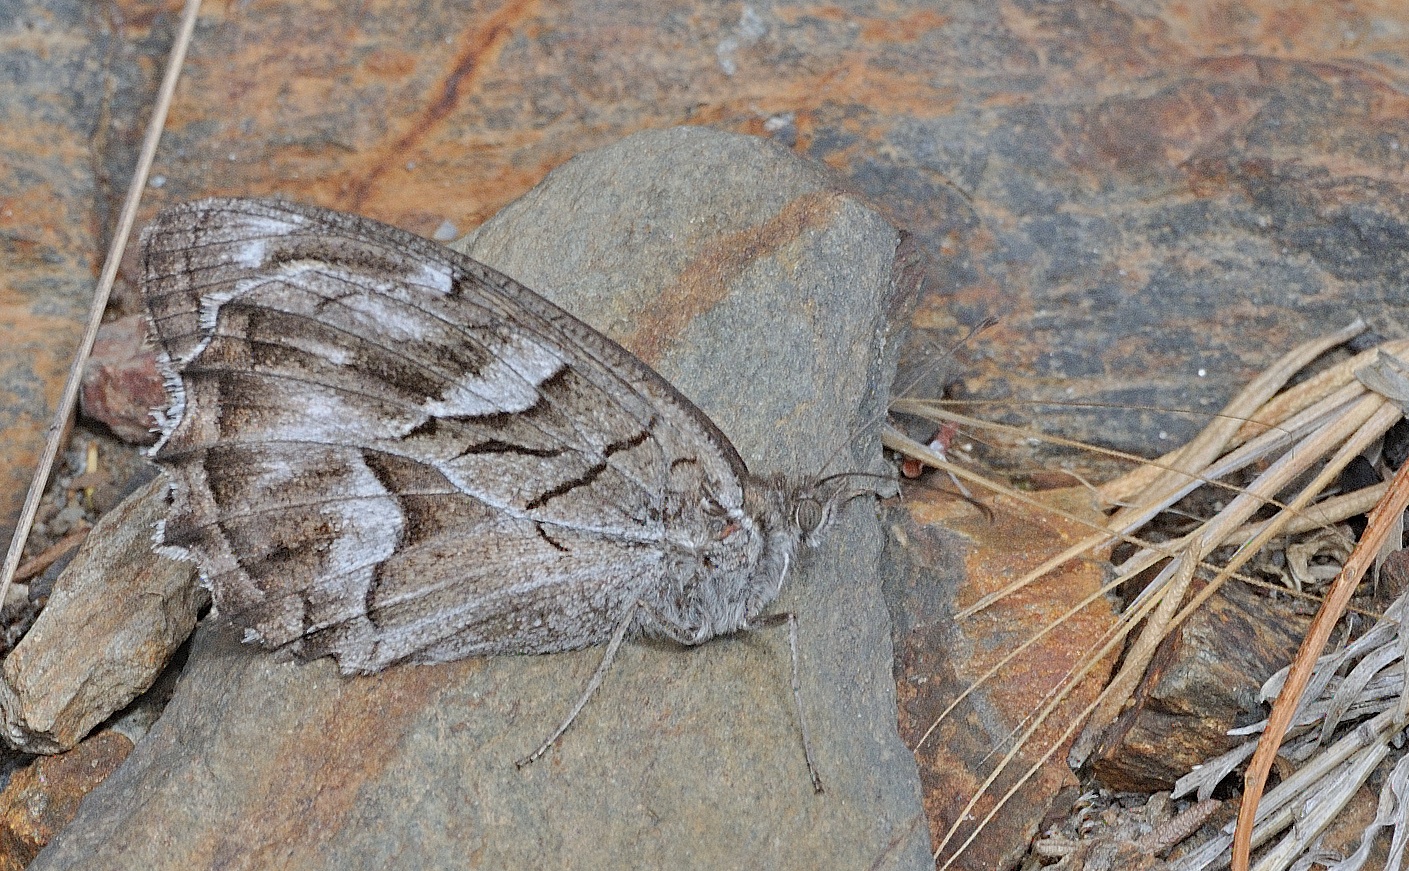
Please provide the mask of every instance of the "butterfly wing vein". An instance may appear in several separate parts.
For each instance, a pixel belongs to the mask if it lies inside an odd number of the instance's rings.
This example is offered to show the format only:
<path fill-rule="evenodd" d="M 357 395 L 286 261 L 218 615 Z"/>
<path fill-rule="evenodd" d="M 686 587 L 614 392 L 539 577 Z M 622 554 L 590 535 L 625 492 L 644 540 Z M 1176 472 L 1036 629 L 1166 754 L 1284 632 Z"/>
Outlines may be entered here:
<path fill-rule="evenodd" d="M 724 595 L 742 624 L 745 592 L 691 590 L 701 565 L 723 557 L 731 583 L 747 585 L 770 532 L 750 521 L 730 526 L 728 512 L 742 512 L 750 482 L 742 461 L 718 428 L 658 375 L 605 337 L 503 275 L 426 240 L 353 216 L 268 200 L 208 200 L 168 209 L 144 234 L 144 292 L 173 397 L 154 456 L 172 476 L 172 510 L 160 536 L 168 553 L 196 560 L 220 610 L 264 645 L 337 658 L 344 671 L 374 671 L 399 660 L 438 661 L 476 654 L 549 652 L 602 643 L 639 602 L 648 601 L 642 625 L 675 638 L 715 631 L 691 626 Z M 717 510 L 700 511 L 704 496 Z"/>

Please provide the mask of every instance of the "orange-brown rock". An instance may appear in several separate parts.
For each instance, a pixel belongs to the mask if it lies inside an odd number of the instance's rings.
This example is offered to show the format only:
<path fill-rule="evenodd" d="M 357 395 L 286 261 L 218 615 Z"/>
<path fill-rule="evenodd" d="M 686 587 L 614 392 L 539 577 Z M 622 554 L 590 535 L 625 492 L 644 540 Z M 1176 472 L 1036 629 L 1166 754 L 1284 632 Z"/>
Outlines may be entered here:
<path fill-rule="evenodd" d="M 73 818 L 82 799 L 94 788 L 104 781 L 130 753 L 133 743 L 123 734 L 109 730 L 96 734 L 63 754 L 35 759 L 31 764 L 14 773 L 0 795 L 0 871 L 22 871 L 55 834 Z"/>

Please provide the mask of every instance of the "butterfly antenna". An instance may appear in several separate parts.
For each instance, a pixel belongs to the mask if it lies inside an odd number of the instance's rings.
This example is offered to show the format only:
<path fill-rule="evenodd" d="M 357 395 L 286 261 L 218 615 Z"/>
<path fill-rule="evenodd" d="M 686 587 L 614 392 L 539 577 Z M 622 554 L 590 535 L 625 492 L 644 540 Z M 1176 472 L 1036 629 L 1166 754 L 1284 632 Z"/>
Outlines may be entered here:
<path fill-rule="evenodd" d="M 997 317 L 989 316 L 971 328 L 965 336 L 951 347 L 939 353 L 919 370 L 904 386 L 897 390 L 892 390 L 893 395 L 903 397 L 932 372 L 944 360 L 950 357 L 981 333 L 995 325 L 998 321 Z M 819 470 L 824 471 L 834 463 L 846 447 L 854 443 L 859 438 L 860 433 L 885 420 L 889 414 L 889 399 L 881 410 L 853 429 L 846 436 L 829 455 Z M 827 481 L 840 476 L 850 475 L 861 476 L 869 473 L 843 472 L 824 477 L 820 481 Z M 925 341 L 932 349 L 934 344 Z"/>
<path fill-rule="evenodd" d="M 820 478 L 816 483 L 816 488 L 822 488 L 835 481 L 858 478 L 870 478 L 888 485 L 894 483 L 894 476 L 884 473 L 862 472 L 838 472 Z M 881 494 L 884 487 L 879 486 L 871 488 L 860 487 L 849 492 L 840 500 L 843 504 L 861 496 Z"/>

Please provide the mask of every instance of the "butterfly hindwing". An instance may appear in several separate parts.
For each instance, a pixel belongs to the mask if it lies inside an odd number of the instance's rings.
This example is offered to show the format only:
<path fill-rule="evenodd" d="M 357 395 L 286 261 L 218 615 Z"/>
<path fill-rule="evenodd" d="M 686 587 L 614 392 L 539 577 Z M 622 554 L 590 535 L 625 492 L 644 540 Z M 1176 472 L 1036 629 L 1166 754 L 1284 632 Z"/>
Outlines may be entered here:
<path fill-rule="evenodd" d="M 603 642 L 642 590 L 679 571 L 672 541 L 698 534 L 700 493 L 729 507 L 742 504 L 745 470 L 735 451 L 709 420 L 654 372 L 599 333 L 489 267 L 423 239 L 355 216 L 271 200 L 205 200 L 166 211 L 144 235 L 144 292 L 173 397 L 154 456 L 171 474 L 173 509 L 162 533 L 165 546 L 198 562 L 221 610 L 268 646 L 336 656 L 345 671 L 371 671 L 402 659 L 441 660 L 477 653 L 547 652 Z"/>

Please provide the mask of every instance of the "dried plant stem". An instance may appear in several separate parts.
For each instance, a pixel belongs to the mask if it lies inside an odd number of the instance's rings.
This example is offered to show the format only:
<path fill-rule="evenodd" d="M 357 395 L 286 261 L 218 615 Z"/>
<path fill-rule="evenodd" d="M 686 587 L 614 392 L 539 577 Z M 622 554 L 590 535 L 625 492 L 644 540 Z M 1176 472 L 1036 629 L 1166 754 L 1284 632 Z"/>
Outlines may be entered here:
<path fill-rule="evenodd" d="M 1109 595 L 1114 588 L 1125 582 L 1126 578 L 1122 577 L 1110 582 L 1088 595 L 1054 620 L 1050 621 L 1035 633 L 1001 658 L 955 697 L 935 719 L 911 749 L 917 753 L 948 716 L 966 699 L 985 685 L 1016 659 L 1085 608 Z M 1085 662 L 1093 657 L 1086 657 L 1080 662 Z M 1099 661 L 1098 655 L 1093 661 Z M 1098 651 L 1105 647 L 1099 646 Z"/>
<path fill-rule="evenodd" d="M 1096 530 L 1098 534 L 1087 540 L 1100 542 L 1118 539 L 1125 540 L 1140 547 L 1157 547 L 1151 543 L 1133 537 L 1125 538 L 1107 529 L 1104 525 L 1053 506 L 1026 493 L 1000 485 L 969 469 L 953 463 L 932 449 L 915 441 L 892 427 L 887 426 L 882 429 L 882 442 L 885 447 L 921 461 L 927 466 L 949 473 L 955 477 L 984 490 L 1001 494 L 1007 498 L 1048 515 L 1056 516 L 1081 526 Z M 1092 547 L 1077 545 L 1065 551 L 1067 558 L 1048 560 L 1042 574 L 1079 555 Z M 970 606 L 970 610 L 982 610 L 977 606 Z"/>
<path fill-rule="evenodd" d="M 1084 539 L 996 592 L 990 593 L 957 612 L 959 619 L 976 613 L 1029 584 L 1063 564 L 1113 540 L 1135 541 L 1132 532 L 1203 483 L 1219 484 L 1217 480 L 1291 444 L 1298 443 L 1298 449 L 1279 460 L 1249 489 L 1230 488 L 1240 494 L 1218 517 L 1199 531 L 1209 545 L 1202 550 L 1207 552 L 1227 540 L 1237 526 L 1249 519 L 1257 509 L 1268 504 L 1283 507 L 1273 498 L 1280 488 L 1346 437 L 1384 401 L 1357 384 L 1345 386 L 1331 396 L 1300 412 L 1282 428 L 1266 432 L 1200 471 L 1182 471 L 1167 480 L 1178 485 L 1166 487 L 1148 500 L 1118 512 L 1105 532 Z M 1123 574 L 1135 574 L 1172 554 L 1170 549 L 1141 545 L 1142 549 L 1122 565 Z"/>
<path fill-rule="evenodd" d="M 937 866 L 940 871 L 950 868 L 983 831 L 1007 803 L 1040 769 L 1076 731 L 1100 701 L 1093 702 L 1075 716 L 1067 727 L 1038 759 L 1034 761 L 1013 786 L 1000 797 L 971 833 L 942 864 Z M 975 798 L 971 799 L 934 853 L 934 859 L 938 863 L 940 854 L 957 830 L 958 822 L 967 819 L 977 804 L 977 799 L 981 797 L 1014 754 L 1010 753 L 976 793 Z"/>
<path fill-rule="evenodd" d="M 1192 600 L 1174 621 L 1176 626 L 1203 603 L 1222 582 L 1246 562 L 1274 537 L 1287 533 L 1286 527 L 1278 522 L 1285 519 L 1289 521 L 1304 516 L 1301 512 L 1306 505 L 1333 482 L 1348 463 L 1361 454 L 1402 416 L 1396 405 L 1381 403 L 1344 443 L 1318 474 L 1278 516 L 1268 521 L 1256 535 L 1244 543 L 1208 587 Z M 1223 539 L 1224 543 L 1236 541 L 1242 529 L 1237 529 Z M 1306 451 L 1312 461 L 1322 455 L 1313 449 Z"/>
<path fill-rule="evenodd" d="M 1296 527 L 1315 525 L 1365 505 L 1364 492 L 1310 507 L 1349 463 L 1403 416 L 1398 408 L 1360 382 L 1355 373 L 1381 353 L 1409 350 L 1409 343 L 1385 343 L 1281 394 L 1275 394 L 1295 372 L 1333 345 L 1360 331 L 1358 322 L 1332 336 L 1301 346 L 1252 384 L 1189 446 L 1162 458 L 1167 467 L 1142 476 L 1148 489 L 1142 499 L 1130 490 L 1132 504 L 1120 509 L 1104 529 L 1084 521 L 1098 531 L 999 591 L 985 596 L 959 613 L 959 617 L 970 615 L 1065 563 L 1117 540 L 1138 541 L 1133 534 L 1150 519 L 1202 485 L 1225 487 L 1237 495 L 1213 518 L 1182 539 L 1160 545 L 1138 544 L 1139 551 L 1123 563 L 1118 583 L 1165 560 L 1169 562 L 1116 626 L 1101 636 L 1094 653 L 1073 666 L 1068 677 L 1089 672 L 1104 651 L 1112 650 L 1142 621 L 1145 629 L 1127 654 L 1123 670 L 1067 728 L 1062 740 L 1046 749 L 1042 759 L 1047 760 L 1084 720 L 1097 728 L 1121 709 L 1163 638 L 1184 621 L 1272 539 Z M 969 820 L 980 801 L 1069 692 L 1059 688 L 1010 735 L 1014 744 L 958 817 Z M 1245 488 L 1225 484 L 1220 480 L 1255 463 L 1271 463 Z M 1223 567 L 1208 566 L 1201 557 L 1229 544 L 1238 549 Z M 1285 506 L 1275 498 L 1299 477 L 1316 472 Z M 1192 596 L 1187 593 L 1198 566 L 1209 568 L 1213 578 Z M 915 750 L 923 746 L 943 719 L 969 695 L 967 691 L 954 701 L 917 742 Z M 938 465 L 983 487 L 986 482 L 950 464 L 923 457 L 927 464 Z M 1271 520 L 1248 524 L 1254 513 L 1268 504 L 1281 510 Z M 981 685 L 1031 645 L 1013 651 L 976 683 Z M 958 822 L 941 838 L 936 856 L 950 848 L 959 831 Z M 916 412 L 956 421 L 953 413 L 913 403 Z M 986 817 L 946 861 L 953 863 L 988 821 Z M 995 816 L 1017 785 L 992 806 L 987 818 Z M 1042 765 L 1041 760 L 1022 775 L 1019 787 Z M 1098 489 L 1104 497 L 1123 492 L 1108 485 Z M 1259 833 L 1264 839 L 1277 830 L 1259 823 Z M 1091 602 L 1090 598 L 1070 610 L 1059 623 Z M 1277 849 L 1295 849 L 1291 839 Z"/>
<path fill-rule="evenodd" d="M 1260 431 L 1269 425 L 1263 410 L 1289 379 L 1320 355 L 1364 331 L 1367 325 L 1358 319 L 1341 330 L 1305 343 L 1286 354 L 1241 390 L 1215 418 L 1213 422 L 1191 442 L 1162 460 L 1163 469 L 1157 474 L 1143 473 L 1139 469 L 1125 477 L 1133 479 L 1123 485 L 1127 492 L 1149 492 L 1155 494 L 1184 487 L 1192 472 L 1210 464 L 1246 426 L 1256 426 Z"/>
<path fill-rule="evenodd" d="M 1066 681 L 1032 718 L 1032 723 L 974 793 L 936 848 L 934 855 L 937 862 L 940 854 L 957 832 L 960 824 L 970 818 L 982 797 L 1051 714 L 1097 662 L 1116 652 L 1129 632 L 1155 605 L 1151 599 L 1132 612 L 1129 617 L 1103 636 L 1102 643 L 1083 661 L 1083 665 L 1074 672 L 1073 679 Z M 940 868 L 949 868 L 1009 801 L 1083 725 L 1092 713 L 1105 702 L 1111 692 L 1109 687 L 1071 719 L 1068 724 L 1050 745 L 994 804 L 970 834 Z"/>
<path fill-rule="evenodd" d="M 1393 421 L 1394 412 L 1383 408 L 1383 401 L 1354 380 L 1341 386 L 1338 379 L 1322 380 L 1320 385 L 1335 392 L 1316 401 L 1315 397 L 1304 398 L 1293 406 L 1283 405 L 1278 427 L 1253 439 L 1201 471 L 1180 471 L 1170 478 L 1179 485 L 1162 493 L 1161 497 L 1124 510 L 1124 523 L 1108 527 L 1052 557 L 1002 589 L 986 595 L 957 613 L 957 617 L 969 616 L 1012 593 L 1068 561 L 1119 538 L 1143 548 L 1122 566 L 1126 575 L 1144 570 L 1159 560 L 1174 556 L 1169 546 L 1157 547 L 1142 543 L 1130 533 L 1202 483 L 1219 484 L 1216 480 L 1295 443 L 1298 447 L 1263 474 L 1250 489 L 1232 488 L 1240 496 L 1199 533 L 1205 543 L 1202 552 L 1239 539 L 1240 527 L 1261 505 L 1284 507 L 1283 518 L 1294 517 L 1320 490 L 1308 487 L 1295 506 L 1280 506 L 1273 496 L 1292 479 L 1348 438 L 1363 423 L 1375 415 L 1379 422 L 1354 439 L 1362 447 Z M 1318 477 L 1318 486 L 1322 488 L 1351 456 L 1342 450 L 1341 459 Z M 1325 344 L 1319 341 L 1303 347 L 1295 357 L 1303 361 Z M 956 467 L 946 466 L 949 470 L 982 486 L 985 482 Z M 1263 541 L 1275 534 L 1275 526 L 1261 526 Z M 900 449 L 923 447 L 917 445 L 899 446 L 891 439 L 886 445 Z M 1278 383 L 1290 375 L 1280 366 Z M 1268 418 L 1262 408 L 1245 410 Z M 1337 372 L 1351 372 L 1342 365 Z"/>
<path fill-rule="evenodd" d="M 1174 572 L 1172 581 L 1164 584 L 1155 596 L 1156 606 L 1145 623 L 1144 628 L 1131 646 L 1119 672 L 1101 695 L 1103 701 L 1094 711 L 1086 726 L 1086 734 L 1091 735 L 1113 722 L 1137 687 L 1156 651 L 1168 633 L 1170 624 L 1183 600 L 1203 558 L 1202 543 L 1196 536 L 1189 541 L 1188 550 L 1180 556 L 1178 570 Z"/>
<path fill-rule="evenodd" d="M 1274 425 L 1294 415 L 1297 411 L 1310 405 L 1322 396 L 1332 393 L 1346 385 L 1359 383 L 1355 372 L 1371 364 L 1382 355 L 1402 357 L 1409 353 L 1409 340 L 1400 339 L 1387 341 L 1341 362 L 1311 377 L 1274 398 L 1264 408 L 1255 426 Z"/>
<path fill-rule="evenodd" d="M 40 574 L 85 540 L 91 528 L 84 522 L 79 528 L 72 531 L 49 547 L 43 552 L 20 566 L 15 573 L 15 581 L 20 582 L 26 581 Z"/>
<path fill-rule="evenodd" d="M 1131 630 L 1154 610 L 1159 600 L 1152 598 L 1131 609 L 1117 624 L 1106 631 L 1088 654 L 1072 669 L 1070 675 L 1031 718 L 1031 722 L 1004 757 L 979 787 L 955 820 L 936 849 L 936 859 L 956 833 L 961 822 L 970 818 L 982 797 L 1051 714 L 1068 696 L 1078 683 L 1100 662 L 1117 651 Z M 1086 707 L 1074 716 L 1060 735 L 1041 756 L 995 804 L 969 837 L 959 846 L 942 867 L 948 867 L 966 848 L 1008 801 L 1087 720 L 1092 713 L 1106 703 L 1119 688 L 1108 686 Z M 1199 562 L 1191 559 L 1185 562 L 1190 566 L 1197 566 Z"/>
<path fill-rule="evenodd" d="M 1366 531 L 1328 591 L 1325 601 L 1300 648 L 1274 705 L 1262 738 L 1246 772 L 1243 802 L 1240 808 L 1232 848 L 1232 871 L 1248 871 L 1255 817 L 1269 771 L 1317 660 L 1361 578 L 1373 563 L 1390 531 L 1396 528 L 1409 502 L 1409 464 L 1404 464 L 1396 473 L 1385 499 L 1377 505 L 1369 517 Z"/>
<path fill-rule="evenodd" d="M 1133 544 L 1152 557 L 1149 564 L 1161 559 L 1173 559 L 1170 570 L 1180 564 L 1180 548 L 1188 549 L 1189 538 L 1161 545 L 1151 543 L 1132 535 L 1111 531 L 1069 513 L 1053 509 L 1023 494 L 1005 489 L 1001 492 L 1018 501 L 1056 514 L 1074 522 L 1099 530 L 1099 534 L 1084 540 L 1024 575 L 1020 582 L 1005 589 L 1034 580 L 1071 559 L 1084 556 L 1094 547 L 1119 539 Z M 1117 577 L 1090 594 L 1001 658 L 945 707 L 911 749 L 918 752 L 953 710 L 1013 661 L 1075 615 L 1149 566 L 1141 564 Z M 960 467 L 954 466 L 928 448 L 890 430 L 886 435 L 886 445 L 941 469 L 949 470 L 979 486 L 994 490 L 994 484 Z M 1141 620 L 1149 607 L 1142 607 L 1126 614 L 1119 625 L 1112 630 L 1115 640 L 1123 640 L 1133 624 Z M 1067 679 L 1088 672 L 1104 656 L 1099 650 L 1075 664 Z M 1236 571 L 1205 563 L 1198 563 L 1211 573 L 1219 572 L 1252 583 L 1253 579 L 1240 576 Z M 978 610 L 978 606 L 972 606 L 961 613 L 966 614 Z M 1167 572 L 1154 582 L 1157 586 L 1168 576 Z"/>
<path fill-rule="evenodd" d="M 1230 534 L 1228 541 L 1252 541 L 1275 523 L 1276 527 L 1272 535 L 1288 536 L 1301 534 L 1342 522 L 1350 518 L 1368 513 L 1383 497 L 1388 488 L 1387 482 L 1366 487 L 1324 500 L 1313 505 L 1304 507 L 1297 516 L 1282 516 L 1246 525 Z"/>
<path fill-rule="evenodd" d="M 1227 564 L 1176 615 L 1168 616 L 1184 596 L 1192 569 L 1181 564 L 1175 578 L 1186 579 L 1182 586 L 1176 581 L 1174 592 L 1162 588 L 1168 570 L 1149 585 L 1144 595 L 1161 597 L 1163 603 L 1128 657 L 1121 673 L 1107 689 L 1110 699 L 1094 715 L 1087 734 L 1105 727 L 1113 719 L 1135 687 L 1159 642 L 1213 596 L 1232 575 L 1271 539 L 1282 532 L 1277 522 L 1297 516 L 1300 510 L 1333 481 L 1349 461 L 1362 452 L 1400 417 L 1399 411 L 1376 394 L 1363 397 L 1349 412 L 1328 422 L 1321 430 L 1286 454 L 1222 512 L 1184 540 L 1192 553 L 1202 553 L 1231 541 L 1238 528 L 1265 500 L 1264 495 L 1274 494 L 1339 444 L 1339 450 L 1292 502 L 1239 550 Z M 1153 552 L 1142 560 L 1134 558 L 1121 568 L 1123 577 L 1145 569 L 1161 556 Z"/>
<path fill-rule="evenodd" d="M 1205 552 L 1230 541 L 1230 536 L 1263 506 L 1273 502 L 1271 498 L 1341 444 L 1334 460 L 1320 471 L 1313 481 L 1290 506 L 1283 506 L 1283 513 L 1291 516 L 1334 481 L 1343 467 L 1396 420 L 1399 412 L 1376 394 L 1369 394 L 1328 421 L 1323 426 L 1277 460 L 1251 485 L 1213 518 L 1201 526 L 1196 533 L 1205 543 Z M 1139 571 L 1159 560 L 1163 554 L 1153 552 L 1137 554 L 1121 566 L 1123 571 Z M 1234 565 L 1241 565 L 1255 550 L 1245 545 L 1235 557 Z M 1256 541 L 1259 545 L 1275 535 L 1276 527 L 1268 527 Z"/>
<path fill-rule="evenodd" d="M 74 360 L 46 436 L 45 446 L 37 465 L 4 562 L 0 569 L 0 601 L 4 601 L 14 576 L 77 399 L 84 368 L 93 346 L 120 262 L 133 226 L 140 197 L 148 176 L 200 7 L 200 0 L 187 0 L 180 25 L 146 131 L 143 144 L 98 282 L 85 332 L 75 353 Z"/>

